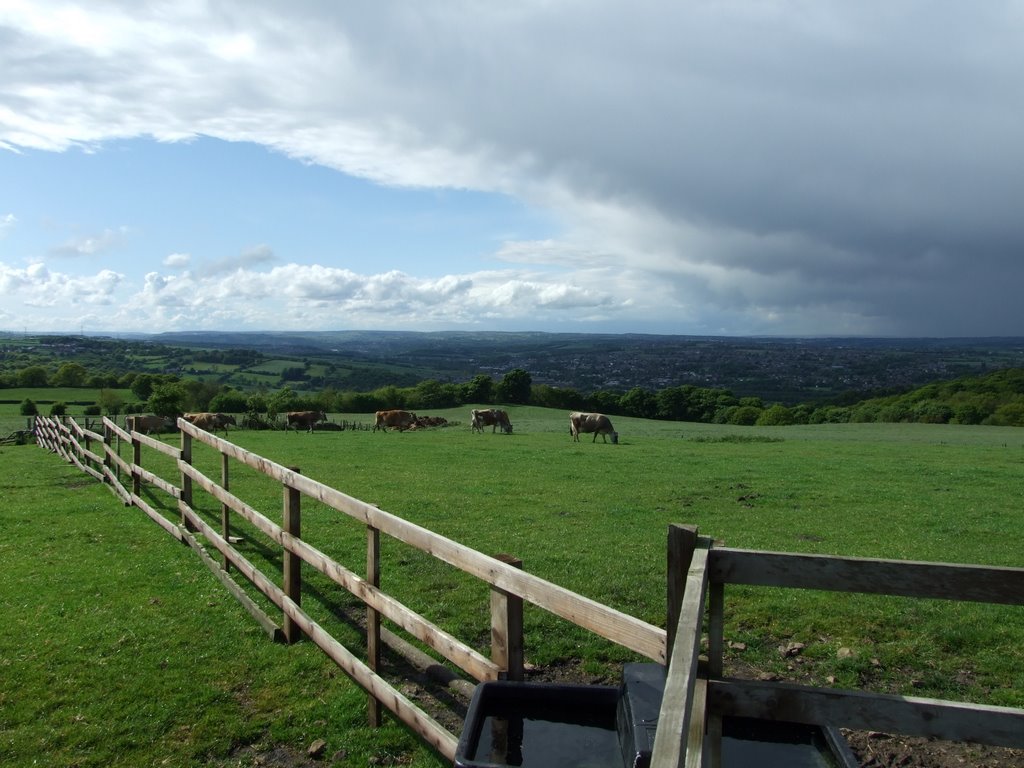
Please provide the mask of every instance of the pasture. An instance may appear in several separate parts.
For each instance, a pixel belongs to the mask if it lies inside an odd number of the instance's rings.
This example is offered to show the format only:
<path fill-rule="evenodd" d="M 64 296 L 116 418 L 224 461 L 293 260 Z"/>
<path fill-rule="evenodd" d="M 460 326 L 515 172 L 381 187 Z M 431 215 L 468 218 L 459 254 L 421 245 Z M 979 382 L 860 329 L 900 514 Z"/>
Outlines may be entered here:
<path fill-rule="evenodd" d="M 733 547 L 1015 566 L 1024 566 L 1023 429 L 879 424 L 752 428 L 614 419 L 620 445 L 570 441 L 566 412 L 526 407 L 509 409 L 515 434 L 471 434 L 467 409 L 430 412 L 462 423 L 442 429 L 386 434 L 357 431 L 302 433 L 231 431 L 230 441 L 485 553 L 512 553 L 533 573 L 655 624 L 665 622 L 665 540 L 669 523 L 690 523 Z M 340 764 L 362 765 L 383 752 L 418 765 L 437 761 L 395 725 L 379 733 L 363 729 L 365 699 L 306 642 L 290 648 L 272 645 L 197 561 L 136 510 L 126 511 L 104 487 L 34 446 L 3 448 L 0 552 L 16 575 L 0 613 L 6 632 L 0 640 L 1 759 L 6 764 L 139 765 L 238 764 L 239 745 L 258 743 L 302 748 L 314 737 L 328 740 L 328 753 L 347 751 Z M 726 594 L 728 666 L 848 687 L 1024 707 L 1024 614 L 1020 608 L 732 587 Z M 386 588 L 454 634 L 486 646 L 486 592 L 434 561 L 385 544 L 382 571 Z M 589 679 L 612 679 L 628 654 L 541 611 L 526 610 L 526 660 L 539 667 L 573 666 Z M 341 562 L 359 567 L 365 546 L 365 530 L 312 503 L 303 508 L 303 534 Z M 232 491 L 262 510 L 280 509 L 280 490 L 241 471 L 232 475 Z M 310 609 L 333 614 L 347 602 L 311 581 Z M 93 762 L 89 754 L 113 720 L 122 745 Z M 241 527 L 252 559 L 274 557 Z M 216 457 L 196 451 L 195 464 L 216 477 Z M 806 646 L 797 658 L 778 653 L 790 641 Z M 330 414 L 331 420 L 373 420 L 365 414 Z M 131 703 L 142 698 L 146 715 L 134 716 Z"/>

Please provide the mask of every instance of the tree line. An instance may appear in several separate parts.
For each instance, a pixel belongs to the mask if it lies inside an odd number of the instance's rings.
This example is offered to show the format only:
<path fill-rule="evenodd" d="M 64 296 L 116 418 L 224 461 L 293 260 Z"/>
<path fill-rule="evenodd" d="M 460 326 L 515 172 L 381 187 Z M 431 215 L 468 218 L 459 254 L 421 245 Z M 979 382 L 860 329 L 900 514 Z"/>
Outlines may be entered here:
<path fill-rule="evenodd" d="M 84 387 L 101 390 L 91 411 L 111 415 L 147 411 L 170 417 L 188 411 L 217 411 L 271 416 L 291 410 L 322 410 L 326 412 L 365 413 L 394 408 L 413 410 L 446 409 L 471 404 L 531 405 L 664 420 L 741 425 L 780 425 L 858 422 L 908 422 L 1024 426 L 1024 368 L 1009 368 L 982 375 L 931 384 L 906 392 L 868 399 L 790 406 L 768 403 L 757 397 L 737 397 L 728 389 L 683 385 L 652 391 L 639 387 L 620 392 L 602 390 L 584 394 L 575 389 L 533 383 L 530 372 L 516 368 L 497 380 L 483 373 L 461 383 L 425 380 L 408 387 L 389 385 L 364 392 L 325 389 L 315 394 L 301 393 L 287 385 L 275 391 L 244 392 L 222 384 L 180 377 L 175 374 L 130 373 L 119 376 L 90 373 L 82 364 L 70 362 L 51 373 L 41 366 L 29 366 L 0 382 L 0 387 Z M 118 390 L 129 390 L 136 399 L 128 402 Z M 34 413 L 34 403 L 23 403 L 23 412 Z M 62 404 L 54 404 L 58 414 Z"/>

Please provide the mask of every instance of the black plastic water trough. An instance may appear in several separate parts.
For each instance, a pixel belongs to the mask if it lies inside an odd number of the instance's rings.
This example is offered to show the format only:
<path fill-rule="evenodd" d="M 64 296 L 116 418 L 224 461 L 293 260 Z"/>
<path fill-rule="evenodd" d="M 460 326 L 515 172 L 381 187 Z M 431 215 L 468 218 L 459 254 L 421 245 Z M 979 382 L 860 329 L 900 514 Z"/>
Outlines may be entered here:
<path fill-rule="evenodd" d="M 625 664 L 621 686 L 597 686 L 536 683 L 487 682 L 476 686 L 456 753 L 455 768 L 491 768 L 495 766 L 517 766 L 524 768 L 648 768 L 664 689 L 665 671 L 661 664 Z M 794 768 L 842 768 L 849 764 L 849 749 L 814 726 L 726 717 L 723 722 L 722 768 L 778 767 Z"/>

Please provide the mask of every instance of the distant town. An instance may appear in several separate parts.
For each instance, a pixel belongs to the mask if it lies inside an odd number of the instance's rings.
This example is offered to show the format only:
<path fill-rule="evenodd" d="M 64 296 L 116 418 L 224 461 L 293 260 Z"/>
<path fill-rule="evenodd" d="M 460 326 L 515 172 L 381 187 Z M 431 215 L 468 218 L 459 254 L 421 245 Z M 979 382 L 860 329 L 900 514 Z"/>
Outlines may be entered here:
<path fill-rule="evenodd" d="M 739 397 L 760 397 L 767 403 L 847 402 L 906 391 L 933 382 L 987 373 L 1004 368 L 1024 367 L 1024 337 L 920 339 L 848 338 L 773 338 L 541 333 L 340 331 L 315 333 L 264 332 L 260 333 L 189 332 L 111 337 L 63 335 L 0 334 L 0 373 L 9 373 L 37 359 L 72 359 L 119 374 L 134 369 L 143 355 L 166 372 L 214 379 L 223 370 L 223 383 L 242 388 L 289 386 L 302 392 L 328 389 L 368 391 L 385 385 L 411 386 L 425 380 L 463 382 L 483 373 L 498 379 L 515 368 L 528 371 L 534 384 L 572 388 L 582 393 L 601 391 L 626 392 L 637 387 L 653 391 L 684 385 L 727 389 Z"/>

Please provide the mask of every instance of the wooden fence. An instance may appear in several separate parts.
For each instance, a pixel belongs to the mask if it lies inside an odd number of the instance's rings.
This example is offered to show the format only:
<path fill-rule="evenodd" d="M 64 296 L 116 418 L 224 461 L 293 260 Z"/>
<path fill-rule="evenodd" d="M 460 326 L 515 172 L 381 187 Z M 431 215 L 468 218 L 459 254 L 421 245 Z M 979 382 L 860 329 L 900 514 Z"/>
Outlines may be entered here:
<path fill-rule="evenodd" d="M 459 739 L 377 673 L 382 645 L 387 636 L 380 619 L 390 621 L 478 681 L 500 679 L 522 679 L 524 666 L 522 605 L 526 601 L 662 664 L 666 658 L 666 631 L 528 573 L 512 558 L 485 555 L 255 454 L 179 419 L 180 448 L 134 431 L 128 432 L 109 419 L 103 419 L 103 434 L 82 428 L 74 421 L 38 417 L 36 424 L 37 442 L 109 486 L 124 503 L 138 507 L 176 539 L 191 546 L 268 632 L 292 643 L 304 634 L 371 695 L 371 721 L 378 719 L 381 704 L 444 756 L 452 760 Z M 383 533 L 489 584 L 492 646 L 489 658 L 380 590 L 380 537 Z M 301 563 L 306 563 L 361 600 L 367 607 L 367 660 L 359 659 L 301 608 Z M 366 576 L 359 575 L 326 555 L 301 535 L 301 499 L 314 499 L 364 524 L 367 531 Z M 284 491 L 280 525 L 227 490 L 230 461 L 237 461 L 280 483 Z M 283 574 L 280 585 L 248 561 L 232 544 L 231 515 L 243 518 L 283 550 Z M 221 454 L 221 479 L 215 482 L 192 465 L 193 440 L 208 445 Z M 181 477 L 175 484 L 142 467 L 143 448 L 171 456 Z M 223 504 L 220 527 L 211 526 L 193 509 L 193 494 L 199 488 Z M 250 599 L 229 573 L 240 573 L 282 612 L 280 627 Z M 143 483 L 174 498 L 181 520 L 169 520 L 142 496 Z M 132 451 L 131 462 L 120 456 L 118 440 L 129 443 Z M 197 534 L 220 553 L 220 563 L 207 553 Z"/>
<path fill-rule="evenodd" d="M 290 642 L 305 634 L 370 694 L 370 722 L 379 722 L 381 704 L 448 759 L 453 759 L 458 739 L 378 674 L 382 642 L 398 640 L 380 626 L 384 617 L 477 680 L 523 679 L 523 602 L 530 603 L 668 667 L 651 764 L 655 768 L 718 766 L 722 718 L 733 716 L 890 732 L 1024 748 L 1024 710 L 964 703 L 723 677 L 725 587 L 729 583 L 1024 605 L 1024 569 L 749 551 L 718 546 L 691 526 L 670 526 L 668 534 L 666 631 L 527 573 L 513 557 L 484 555 L 241 448 L 179 419 L 180 448 L 103 420 L 103 434 L 79 426 L 75 421 L 38 417 L 35 428 L 37 442 L 109 486 L 125 504 L 137 506 L 173 537 L 191 547 L 269 633 Z M 382 533 L 420 550 L 490 585 L 491 652 L 488 658 L 380 590 L 380 537 Z M 301 609 L 301 567 L 303 561 L 361 600 L 367 606 L 366 661 L 358 658 Z M 301 499 L 311 498 L 360 522 L 367 530 L 366 575 L 362 577 L 335 561 L 301 537 Z M 230 461 L 242 463 L 282 485 L 281 525 L 228 491 Z M 246 520 L 283 550 L 281 585 L 260 571 L 232 545 L 231 514 Z M 211 480 L 191 465 L 194 439 L 220 452 L 221 481 Z M 173 458 L 180 477 L 175 485 L 141 466 L 144 447 Z M 254 603 L 229 574 L 238 571 L 283 614 L 280 626 Z M 192 507 L 196 487 L 222 503 L 219 530 L 205 521 Z M 169 520 L 142 497 L 143 483 L 174 498 L 181 520 Z M 221 555 L 218 563 L 195 536 L 200 534 Z M 120 456 L 119 440 L 131 444 L 131 462 Z M 700 655 L 705 618 L 708 632 L 708 654 Z"/>

